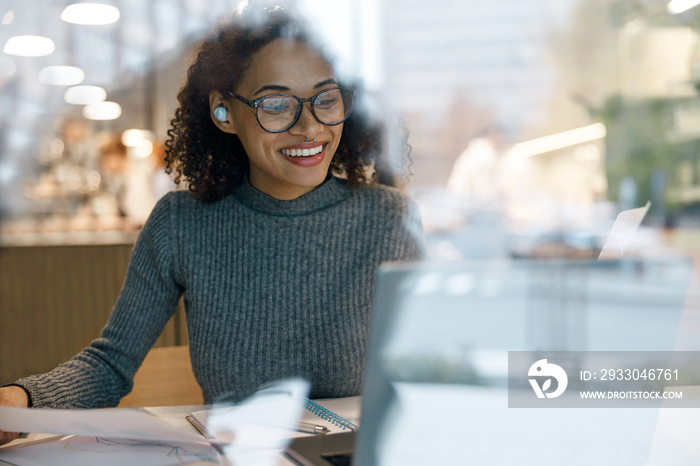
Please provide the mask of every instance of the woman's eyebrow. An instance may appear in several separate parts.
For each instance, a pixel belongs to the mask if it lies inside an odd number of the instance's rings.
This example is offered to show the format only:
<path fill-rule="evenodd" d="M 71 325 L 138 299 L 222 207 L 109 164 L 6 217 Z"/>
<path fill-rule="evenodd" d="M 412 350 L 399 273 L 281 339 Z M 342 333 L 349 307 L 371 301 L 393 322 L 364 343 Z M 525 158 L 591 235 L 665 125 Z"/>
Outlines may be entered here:
<path fill-rule="evenodd" d="M 285 86 L 279 85 L 265 85 L 256 91 L 253 95 L 254 96 L 262 92 L 271 90 L 274 91 L 289 91 L 290 89 L 291 88 Z"/>
<path fill-rule="evenodd" d="M 338 83 L 335 79 L 331 78 L 321 82 L 313 86 L 315 87 L 312 88 L 316 89 L 325 86 L 325 85 L 334 84 L 338 85 Z"/>
<path fill-rule="evenodd" d="M 280 85 L 270 84 L 272 85 L 264 85 L 253 94 L 253 96 L 257 95 L 265 91 L 279 91 L 286 92 L 290 91 L 290 88 L 286 86 Z M 325 80 L 314 85 L 313 88 L 317 89 L 327 85 L 332 84 L 338 85 L 338 83 L 335 79 L 332 78 Z"/>

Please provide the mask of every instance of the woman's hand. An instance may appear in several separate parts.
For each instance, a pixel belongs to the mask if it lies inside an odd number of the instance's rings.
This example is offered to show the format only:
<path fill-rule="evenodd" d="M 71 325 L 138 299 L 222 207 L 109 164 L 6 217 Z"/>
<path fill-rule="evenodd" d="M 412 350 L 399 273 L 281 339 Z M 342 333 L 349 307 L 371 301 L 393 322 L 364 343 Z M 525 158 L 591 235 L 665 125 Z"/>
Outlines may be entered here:
<path fill-rule="evenodd" d="M 18 386 L 9 386 L 0 388 L 0 405 L 14 407 L 28 407 L 29 399 L 27 394 L 24 389 Z M 20 434 L 13 432 L 5 432 L 0 429 L 0 444 L 6 443 L 16 438 Z"/>

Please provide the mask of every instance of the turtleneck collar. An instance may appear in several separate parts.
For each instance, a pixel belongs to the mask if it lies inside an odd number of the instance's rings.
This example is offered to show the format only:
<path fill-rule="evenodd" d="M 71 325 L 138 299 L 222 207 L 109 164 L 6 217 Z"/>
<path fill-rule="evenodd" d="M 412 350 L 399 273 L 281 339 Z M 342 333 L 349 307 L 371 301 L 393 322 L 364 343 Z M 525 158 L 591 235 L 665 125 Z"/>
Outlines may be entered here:
<path fill-rule="evenodd" d="M 272 197 L 258 190 L 251 185 L 247 177 L 233 190 L 233 196 L 242 204 L 261 213 L 278 216 L 294 216 L 307 214 L 336 204 L 350 197 L 351 191 L 343 181 L 330 174 L 323 183 L 312 191 L 305 195 L 293 200 L 280 200 Z"/>

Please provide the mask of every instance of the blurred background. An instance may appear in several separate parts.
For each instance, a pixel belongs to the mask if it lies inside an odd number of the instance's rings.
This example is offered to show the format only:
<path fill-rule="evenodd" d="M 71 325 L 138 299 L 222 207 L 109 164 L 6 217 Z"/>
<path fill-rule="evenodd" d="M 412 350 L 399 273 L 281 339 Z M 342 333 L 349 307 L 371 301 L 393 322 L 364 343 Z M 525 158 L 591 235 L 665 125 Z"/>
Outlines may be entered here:
<path fill-rule="evenodd" d="M 341 72 L 362 77 L 368 98 L 400 119 L 408 132 L 413 162 L 408 191 L 421 206 L 426 230 L 437 237 L 459 231 L 461 240 L 436 243 L 435 257 L 452 259 L 474 255 L 594 255 L 618 211 L 653 202 L 644 225 L 662 228 L 695 228 L 699 225 L 700 103 L 696 86 L 700 72 L 699 11 L 690 0 L 487 0 L 423 2 L 415 0 L 294 0 L 334 51 Z M 176 185 L 162 171 L 163 143 L 194 42 L 247 1 L 113 0 L 81 5 L 67 0 L 4 0 L 0 7 L 0 196 L 2 244 L 103 242 L 130 240 L 143 223 L 156 200 Z M 483 248 L 482 240 L 490 240 L 493 248 Z"/>
<path fill-rule="evenodd" d="M 333 49 L 340 72 L 362 77 L 369 106 L 383 111 L 388 123 L 400 119 L 412 150 L 412 176 L 405 190 L 421 208 L 430 259 L 455 260 L 512 257 L 597 257 L 618 212 L 651 203 L 650 210 L 628 251 L 633 254 L 699 253 L 700 240 L 700 7 L 692 0 L 299 0 L 292 1 Z M 134 239 L 157 199 L 169 190 L 180 189 L 163 170 L 163 144 L 194 43 L 246 2 L 231 0 L 96 0 L 91 5 L 69 0 L 1 0 L 0 5 L 0 259 L 0 354 L 17 353 L 17 341 L 51 340 L 52 344 L 26 359 L 51 367 L 50 358 L 65 359 L 98 333 L 119 291 Z M 176 317 L 158 344 L 185 343 L 184 324 Z M 0 361 L 0 380 L 28 370 L 19 363 Z M 396 129 L 390 151 L 397 152 L 405 133 Z M 60 336 L 59 326 L 77 336 L 71 342 Z"/>

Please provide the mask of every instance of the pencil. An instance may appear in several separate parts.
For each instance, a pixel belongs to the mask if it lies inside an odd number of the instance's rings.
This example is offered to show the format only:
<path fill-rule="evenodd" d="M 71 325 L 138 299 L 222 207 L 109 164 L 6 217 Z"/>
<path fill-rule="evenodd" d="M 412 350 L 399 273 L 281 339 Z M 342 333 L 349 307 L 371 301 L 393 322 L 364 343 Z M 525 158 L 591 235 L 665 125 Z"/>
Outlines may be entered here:
<path fill-rule="evenodd" d="M 214 440 L 215 438 L 206 428 L 203 424 L 202 424 L 195 418 L 193 416 L 187 415 L 186 418 L 201 435 L 206 438 L 210 440 Z M 225 455 L 221 447 L 218 443 L 212 442 L 210 443 L 220 455 L 225 456 Z"/>

